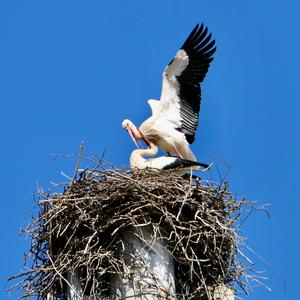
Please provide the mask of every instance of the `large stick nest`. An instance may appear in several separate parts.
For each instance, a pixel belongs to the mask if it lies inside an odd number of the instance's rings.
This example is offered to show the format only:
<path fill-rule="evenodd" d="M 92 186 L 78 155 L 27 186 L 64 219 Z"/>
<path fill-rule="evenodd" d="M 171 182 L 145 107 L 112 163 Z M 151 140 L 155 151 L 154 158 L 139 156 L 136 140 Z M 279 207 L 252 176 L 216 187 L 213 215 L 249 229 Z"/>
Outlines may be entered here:
<path fill-rule="evenodd" d="M 111 274 L 120 274 L 124 277 L 131 270 L 125 267 L 125 262 L 118 245 L 121 233 L 133 227 L 152 226 L 156 234 L 152 237 L 163 242 L 174 259 L 176 280 L 176 294 L 183 295 L 188 299 L 212 299 L 212 287 L 221 284 L 231 286 L 236 290 L 245 289 L 247 273 L 251 263 L 242 253 L 239 247 L 244 241 L 237 235 L 237 224 L 241 222 L 241 215 L 250 204 L 245 199 L 237 200 L 228 190 L 227 184 L 214 184 L 207 181 L 184 179 L 171 173 L 163 174 L 157 172 L 143 171 L 136 172 L 99 169 L 81 173 L 78 179 L 69 184 L 62 194 L 49 195 L 38 201 L 39 214 L 24 232 L 31 235 L 31 248 L 26 260 L 27 271 L 14 277 L 23 279 L 15 285 L 23 290 L 23 299 L 34 295 L 39 299 L 43 299 L 50 295 L 63 300 L 69 284 L 67 274 L 80 273 L 82 291 L 92 299 L 109 299 L 110 278 Z"/>

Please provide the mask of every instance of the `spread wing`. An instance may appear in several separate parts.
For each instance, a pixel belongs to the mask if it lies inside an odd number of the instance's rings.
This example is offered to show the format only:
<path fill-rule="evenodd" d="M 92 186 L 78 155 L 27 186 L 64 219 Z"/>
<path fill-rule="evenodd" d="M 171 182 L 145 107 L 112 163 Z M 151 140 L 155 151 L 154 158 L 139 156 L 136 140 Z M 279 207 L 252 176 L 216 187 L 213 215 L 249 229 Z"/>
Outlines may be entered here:
<path fill-rule="evenodd" d="M 211 39 L 211 34 L 208 34 L 208 29 L 202 25 L 197 24 L 173 59 L 165 69 L 163 75 L 162 91 L 160 101 L 160 117 L 171 122 L 176 129 L 184 133 L 186 139 L 190 144 L 194 142 L 196 130 L 198 125 L 199 114 L 201 99 L 201 91 L 200 84 L 204 79 L 206 74 L 213 59 L 212 55 L 216 52 L 215 41 Z"/>

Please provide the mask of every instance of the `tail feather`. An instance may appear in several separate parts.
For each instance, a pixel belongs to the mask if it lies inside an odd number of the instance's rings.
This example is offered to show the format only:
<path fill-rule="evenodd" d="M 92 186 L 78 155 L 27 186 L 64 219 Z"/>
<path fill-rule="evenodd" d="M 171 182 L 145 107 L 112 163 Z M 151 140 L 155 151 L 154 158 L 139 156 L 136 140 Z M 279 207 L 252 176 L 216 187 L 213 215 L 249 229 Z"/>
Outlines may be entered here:
<path fill-rule="evenodd" d="M 204 163 L 188 160 L 177 157 L 173 162 L 169 164 L 164 166 L 162 169 L 164 170 L 168 170 L 178 168 L 186 168 L 193 167 L 193 169 L 198 169 L 198 167 L 208 168 L 210 165 Z"/>
<path fill-rule="evenodd" d="M 198 166 L 205 168 L 207 168 L 210 166 L 207 164 L 195 161 L 188 160 L 182 159 L 181 158 L 181 163 L 183 167 Z"/>

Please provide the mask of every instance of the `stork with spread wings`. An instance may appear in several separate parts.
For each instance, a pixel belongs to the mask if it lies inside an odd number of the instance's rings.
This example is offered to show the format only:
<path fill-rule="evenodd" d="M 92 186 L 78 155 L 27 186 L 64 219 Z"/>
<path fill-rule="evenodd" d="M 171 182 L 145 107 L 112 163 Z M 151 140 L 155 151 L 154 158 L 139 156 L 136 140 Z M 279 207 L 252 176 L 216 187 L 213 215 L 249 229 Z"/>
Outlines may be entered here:
<path fill-rule="evenodd" d="M 138 129 L 130 120 L 124 120 L 122 124 L 123 128 L 127 130 L 135 142 L 139 139 L 154 143 L 168 153 L 176 153 L 180 158 L 195 161 L 196 159 L 189 146 L 195 139 L 195 135 L 198 124 L 201 99 L 201 88 L 200 84 L 204 79 L 206 74 L 213 59 L 213 55 L 216 50 L 215 41 L 211 39 L 211 34 L 208 34 L 208 29 L 202 25 L 197 24 L 171 62 L 168 64 L 163 73 L 162 90 L 160 100 L 149 99 L 148 102 L 152 110 L 152 116 L 143 122 Z"/>

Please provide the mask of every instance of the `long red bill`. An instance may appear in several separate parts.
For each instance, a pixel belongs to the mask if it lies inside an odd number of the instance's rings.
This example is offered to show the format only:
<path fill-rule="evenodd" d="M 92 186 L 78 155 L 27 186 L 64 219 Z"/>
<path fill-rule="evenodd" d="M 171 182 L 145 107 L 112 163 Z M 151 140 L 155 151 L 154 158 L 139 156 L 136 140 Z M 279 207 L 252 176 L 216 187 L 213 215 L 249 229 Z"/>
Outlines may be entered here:
<path fill-rule="evenodd" d="M 131 129 L 128 129 L 128 132 L 131 137 L 137 148 L 140 148 L 138 144 L 137 140 L 134 135 Z"/>
<path fill-rule="evenodd" d="M 150 147 L 150 142 L 142 132 L 138 129 L 139 132 L 147 146 Z"/>

